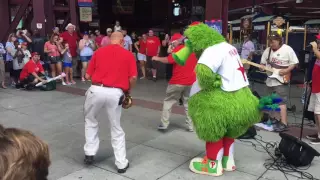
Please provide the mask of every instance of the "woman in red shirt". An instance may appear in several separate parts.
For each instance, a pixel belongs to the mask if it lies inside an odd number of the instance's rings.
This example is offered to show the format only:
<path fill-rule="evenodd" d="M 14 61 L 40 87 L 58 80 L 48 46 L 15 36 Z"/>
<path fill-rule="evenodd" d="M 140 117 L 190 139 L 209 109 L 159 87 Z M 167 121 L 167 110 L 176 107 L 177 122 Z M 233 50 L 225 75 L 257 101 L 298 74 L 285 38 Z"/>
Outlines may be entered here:
<path fill-rule="evenodd" d="M 138 52 L 137 57 L 138 61 L 139 59 L 140 66 L 142 73 L 143 76 L 139 79 L 144 79 L 146 76 L 146 71 L 145 67 L 146 61 L 146 49 L 147 35 L 145 34 L 143 34 L 141 39 L 137 42 L 134 45 Z"/>
<path fill-rule="evenodd" d="M 61 46 L 60 46 L 58 41 L 59 39 L 59 35 L 57 34 L 53 34 L 50 39 L 50 40 L 45 43 L 44 48 L 44 52 L 48 54 L 48 61 L 50 64 L 51 71 L 51 75 L 52 77 L 56 77 L 57 73 L 60 74 L 62 73 L 62 62 L 60 56 Z"/>

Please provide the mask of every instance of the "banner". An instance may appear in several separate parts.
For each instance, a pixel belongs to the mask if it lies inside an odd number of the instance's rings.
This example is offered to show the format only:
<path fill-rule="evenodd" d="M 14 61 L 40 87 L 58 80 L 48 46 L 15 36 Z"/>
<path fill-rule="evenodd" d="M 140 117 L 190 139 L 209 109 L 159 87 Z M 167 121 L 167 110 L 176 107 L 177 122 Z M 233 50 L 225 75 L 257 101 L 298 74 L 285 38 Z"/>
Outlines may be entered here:
<path fill-rule="evenodd" d="M 92 8 L 90 7 L 79 7 L 80 22 L 91 22 L 92 20 Z"/>
<path fill-rule="evenodd" d="M 210 27 L 214 29 L 220 33 L 221 35 L 222 33 L 222 20 L 212 20 L 210 21 L 206 20 L 205 23 L 206 24 Z"/>
<path fill-rule="evenodd" d="M 92 7 L 92 0 L 78 0 L 78 6 L 81 7 Z"/>

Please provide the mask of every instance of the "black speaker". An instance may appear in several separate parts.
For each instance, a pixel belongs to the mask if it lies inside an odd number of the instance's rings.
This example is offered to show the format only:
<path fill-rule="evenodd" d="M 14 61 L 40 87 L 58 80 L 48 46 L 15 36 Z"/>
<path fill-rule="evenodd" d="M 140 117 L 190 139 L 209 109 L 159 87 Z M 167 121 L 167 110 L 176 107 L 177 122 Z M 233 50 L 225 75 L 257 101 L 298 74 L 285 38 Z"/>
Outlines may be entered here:
<path fill-rule="evenodd" d="M 246 133 L 245 133 L 236 139 L 254 139 L 254 138 L 257 134 L 257 132 L 254 126 L 253 126 L 249 128 Z"/>
<path fill-rule="evenodd" d="M 306 166 L 310 164 L 313 160 L 315 156 L 320 156 L 319 152 L 318 152 L 306 143 L 291 135 L 283 133 L 279 133 L 280 137 L 282 138 L 280 143 L 279 145 L 279 149 L 282 154 L 285 158 L 287 163 L 293 165 L 297 167 L 302 166 Z"/>

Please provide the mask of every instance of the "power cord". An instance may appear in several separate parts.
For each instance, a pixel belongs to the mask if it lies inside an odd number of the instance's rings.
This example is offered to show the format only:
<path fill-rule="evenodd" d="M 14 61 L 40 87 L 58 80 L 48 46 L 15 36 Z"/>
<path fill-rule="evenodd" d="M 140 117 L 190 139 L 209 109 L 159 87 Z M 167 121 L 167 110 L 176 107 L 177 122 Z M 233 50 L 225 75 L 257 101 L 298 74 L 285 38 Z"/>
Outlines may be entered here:
<path fill-rule="evenodd" d="M 248 143 L 252 145 L 256 151 L 264 153 L 266 153 L 270 156 L 269 160 L 268 158 L 264 164 L 264 165 L 266 169 L 265 173 L 270 170 L 271 171 L 278 171 L 282 172 L 287 180 L 289 180 L 288 176 L 292 176 L 301 179 L 316 180 L 320 180 L 314 177 L 309 173 L 304 171 L 309 169 L 311 165 L 307 166 L 308 167 L 302 168 L 296 167 L 287 163 L 285 158 L 281 152 L 278 146 L 278 142 L 269 142 L 263 141 L 261 136 L 257 134 L 253 140 L 257 143 L 251 142 L 253 141 L 239 139 L 239 141 L 244 143 Z M 265 174 L 263 174 L 257 179 L 259 179 Z M 300 175 L 300 176 L 294 174 L 292 173 L 296 173 Z M 260 150 L 261 148 L 265 151 Z M 257 148 L 260 147 L 260 149 Z"/>

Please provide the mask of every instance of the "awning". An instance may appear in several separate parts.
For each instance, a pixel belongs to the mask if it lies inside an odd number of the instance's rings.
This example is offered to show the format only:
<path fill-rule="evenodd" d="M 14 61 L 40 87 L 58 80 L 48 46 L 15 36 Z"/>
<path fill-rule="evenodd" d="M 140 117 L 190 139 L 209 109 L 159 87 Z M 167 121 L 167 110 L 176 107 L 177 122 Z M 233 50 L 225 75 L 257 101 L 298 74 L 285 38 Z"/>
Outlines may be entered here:
<path fill-rule="evenodd" d="M 235 24 L 240 24 L 241 23 L 241 19 L 237 19 L 237 20 L 230 21 L 230 24 L 234 25 Z"/>
<path fill-rule="evenodd" d="M 252 15 L 248 15 L 241 17 L 241 18 L 236 20 L 230 21 L 230 24 L 234 25 L 235 24 L 240 24 L 242 19 L 251 18 L 253 18 L 255 16 L 251 14 Z"/>
<path fill-rule="evenodd" d="M 320 24 L 320 19 L 314 19 L 310 20 L 309 19 L 306 23 L 305 21 L 305 25 L 311 25 Z"/>
<path fill-rule="evenodd" d="M 273 16 L 266 16 L 262 17 L 259 17 L 255 19 L 251 22 L 256 23 L 266 22 L 271 20 L 275 17 Z"/>

